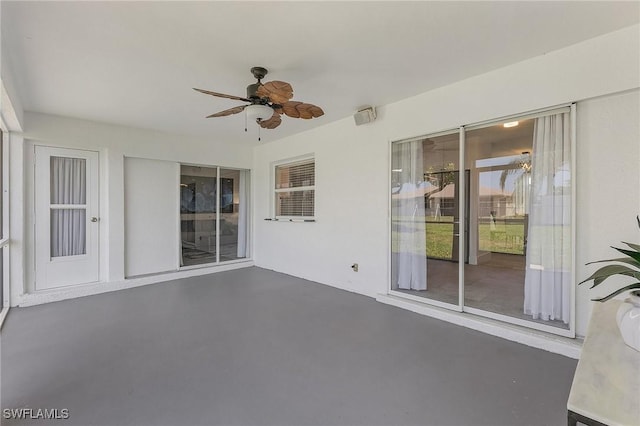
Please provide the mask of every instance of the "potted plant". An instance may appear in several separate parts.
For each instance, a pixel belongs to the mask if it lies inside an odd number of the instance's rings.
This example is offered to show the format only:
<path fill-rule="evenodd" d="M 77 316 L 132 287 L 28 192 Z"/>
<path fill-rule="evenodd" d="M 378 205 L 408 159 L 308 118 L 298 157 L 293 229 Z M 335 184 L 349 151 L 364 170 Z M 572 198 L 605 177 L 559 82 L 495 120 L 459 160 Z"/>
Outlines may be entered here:
<path fill-rule="evenodd" d="M 633 278 L 638 281 L 625 285 L 616 289 L 607 295 L 603 297 L 591 300 L 600 302 L 604 302 L 624 292 L 631 291 L 629 297 L 623 302 L 618 310 L 617 317 L 618 325 L 624 341 L 629 346 L 640 351 L 640 245 L 626 242 L 622 242 L 630 248 L 625 248 L 611 247 L 626 256 L 625 257 L 596 261 L 587 264 L 600 263 L 609 263 L 597 270 L 588 278 L 578 284 L 582 284 L 589 281 L 593 281 L 592 289 L 601 284 L 610 277 L 617 276 L 625 276 Z M 640 216 L 637 217 L 638 226 L 640 227 Z"/>

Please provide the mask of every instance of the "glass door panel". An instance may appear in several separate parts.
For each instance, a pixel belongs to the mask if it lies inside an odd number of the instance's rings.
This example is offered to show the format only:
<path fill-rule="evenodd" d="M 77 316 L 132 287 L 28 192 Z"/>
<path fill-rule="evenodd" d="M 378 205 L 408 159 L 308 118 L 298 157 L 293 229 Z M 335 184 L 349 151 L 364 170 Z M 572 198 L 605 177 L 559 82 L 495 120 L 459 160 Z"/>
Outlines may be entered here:
<path fill-rule="evenodd" d="M 533 199 L 532 175 L 547 173 L 550 166 L 553 177 L 541 179 L 547 184 L 553 185 L 554 176 L 560 176 L 547 161 L 555 155 L 538 152 L 545 149 L 541 144 L 536 150 L 534 142 L 536 119 L 527 119 L 507 127 L 500 123 L 466 132 L 466 162 L 471 171 L 471 181 L 468 187 L 470 196 L 470 262 L 465 268 L 464 289 L 464 303 L 466 307 L 529 321 L 534 321 L 557 327 L 568 328 L 568 323 L 556 320 L 543 320 L 526 312 L 525 301 L 527 296 L 526 279 L 536 274 L 535 267 L 527 267 L 531 260 L 528 252 L 531 233 L 530 218 Z M 529 296 L 539 297 L 547 292 L 543 287 L 529 292 Z M 547 250 L 551 253 L 557 250 L 564 251 L 563 247 L 550 245 Z M 568 210 L 570 202 L 566 201 L 564 208 Z M 551 263 L 543 268 L 551 267 Z"/>
<path fill-rule="evenodd" d="M 392 187 L 391 191 L 392 235 L 392 274 L 391 289 L 409 295 L 426 298 L 448 304 L 458 305 L 458 286 L 459 202 L 458 179 L 459 137 L 457 133 L 411 141 L 394 143 L 392 147 Z"/>
<path fill-rule="evenodd" d="M 87 205 L 87 196 L 86 159 L 50 156 L 50 258 L 85 255 L 87 243 L 87 219 L 86 215 Z"/>
<path fill-rule="evenodd" d="M 247 191 L 248 185 L 247 180 L 247 172 L 239 170 L 220 169 L 220 188 L 221 192 L 220 203 L 220 260 L 221 262 L 243 258 L 247 257 Z"/>
<path fill-rule="evenodd" d="M 211 263 L 217 262 L 217 237 L 218 207 L 219 201 L 217 196 L 218 190 L 217 168 L 213 168 L 181 165 L 180 190 L 181 249 L 181 266 L 187 266 Z"/>
<path fill-rule="evenodd" d="M 460 198 L 459 189 L 459 170 L 445 172 L 435 172 L 425 173 L 426 180 L 443 189 L 429 196 L 428 203 L 428 210 L 429 214 L 426 219 L 427 251 L 428 257 L 432 259 L 455 261 L 459 260 L 460 226 L 461 222 L 459 218 L 460 207 L 459 202 Z M 469 183 L 469 172 L 465 171 L 465 175 L 467 188 Z M 468 232 L 468 220 L 463 221 L 465 232 Z M 465 252 L 465 264 L 468 260 L 468 243 Z M 468 197 L 465 197 L 465 201 L 468 206 Z"/>

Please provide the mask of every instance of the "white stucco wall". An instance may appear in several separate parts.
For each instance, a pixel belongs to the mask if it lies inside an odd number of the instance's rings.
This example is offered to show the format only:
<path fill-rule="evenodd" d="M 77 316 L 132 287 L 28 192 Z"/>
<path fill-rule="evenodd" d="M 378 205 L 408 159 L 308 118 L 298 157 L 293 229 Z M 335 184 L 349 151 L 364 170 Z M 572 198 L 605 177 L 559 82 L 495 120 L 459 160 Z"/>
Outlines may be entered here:
<path fill-rule="evenodd" d="M 620 241 L 640 243 L 640 233 L 636 220 L 640 212 L 640 90 L 596 98 L 578 103 L 577 143 L 577 225 L 576 248 L 577 270 L 579 281 L 587 278 L 599 265 L 585 266 L 587 262 L 621 256 L 609 246 L 623 247 Z M 590 313 L 590 299 L 605 295 L 612 285 L 620 284 L 624 278 L 615 278 L 610 280 L 590 293 L 585 282 L 577 293 L 577 316 L 580 331 L 585 332 L 585 322 Z"/>
<path fill-rule="evenodd" d="M 389 142 L 566 103 L 578 101 L 577 242 L 577 278 L 586 276 L 588 269 L 583 266 L 586 261 L 607 255 L 605 247 L 621 239 L 634 239 L 634 217 L 640 210 L 638 161 L 639 157 L 640 133 L 638 129 L 640 73 L 640 27 L 636 25 L 560 50 L 422 94 L 378 109 L 378 120 L 372 124 L 356 127 L 351 117 L 287 138 L 255 148 L 253 164 L 254 181 L 255 259 L 256 265 L 372 296 L 386 291 L 388 283 L 389 225 L 388 192 L 389 166 Z M 316 223 L 288 223 L 263 221 L 271 215 L 271 163 L 277 161 L 314 152 L 316 160 Z M 577 291 L 576 330 L 578 335 L 585 335 L 590 306 L 587 289 L 581 286 Z M 594 210 L 603 205 L 615 206 L 606 222 Z M 349 266 L 356 261 L 361 271 L 355 274 Z M 622 179 L 621 165 L 628 167 Z M 615 139 L 605 146 L 601 141 Z M 602 190 L 591 191 L 594 185 Z"/>

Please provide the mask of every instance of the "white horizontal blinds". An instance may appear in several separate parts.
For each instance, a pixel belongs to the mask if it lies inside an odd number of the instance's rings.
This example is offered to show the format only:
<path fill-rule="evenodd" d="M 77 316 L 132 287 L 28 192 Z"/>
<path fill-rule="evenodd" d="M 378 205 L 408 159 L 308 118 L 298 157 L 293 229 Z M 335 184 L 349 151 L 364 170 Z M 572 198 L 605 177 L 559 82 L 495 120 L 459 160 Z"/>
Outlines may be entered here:
<path fill-rule="evenodd" d="M 276 189 L 297 188 L 315 186 L 315 160 L 306 160 L 308 161 L 291 164 L 276 166 Z"/>
<path fill-rule="evenodd" d="M 51 156 L 50 161 L 50 207 L 51 257 L 71 256 L 86 254 L 86 201 L 87 193 L 86 182 L 86 159 Z"/>
<path fill-rule="evenodd" d="M 275 171 L 275 190 L 276 194 L 275 213 L 276 217 L 284 216 L 299 217 L 313 217 L 315 210 L 315 161 L 312 159 L 276 166 Z"/>
<path fill-rule="evenodd" d="M 277 193 L 276 216 L 314 217 L 314 190 L 307 190 L 305 191 L 301 191 Z"/>

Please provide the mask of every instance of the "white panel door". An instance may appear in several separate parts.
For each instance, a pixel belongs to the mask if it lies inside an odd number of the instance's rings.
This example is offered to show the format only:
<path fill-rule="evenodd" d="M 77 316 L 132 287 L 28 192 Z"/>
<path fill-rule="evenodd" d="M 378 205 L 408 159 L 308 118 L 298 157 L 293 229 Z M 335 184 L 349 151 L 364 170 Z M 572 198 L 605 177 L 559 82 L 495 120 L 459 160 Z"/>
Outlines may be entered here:
<path fill-rule="evenodd" d="M 35 146 L 35 232 L 36 290 L 42 290 L 99 281 L 99 229 L 98 152 Z"/>

